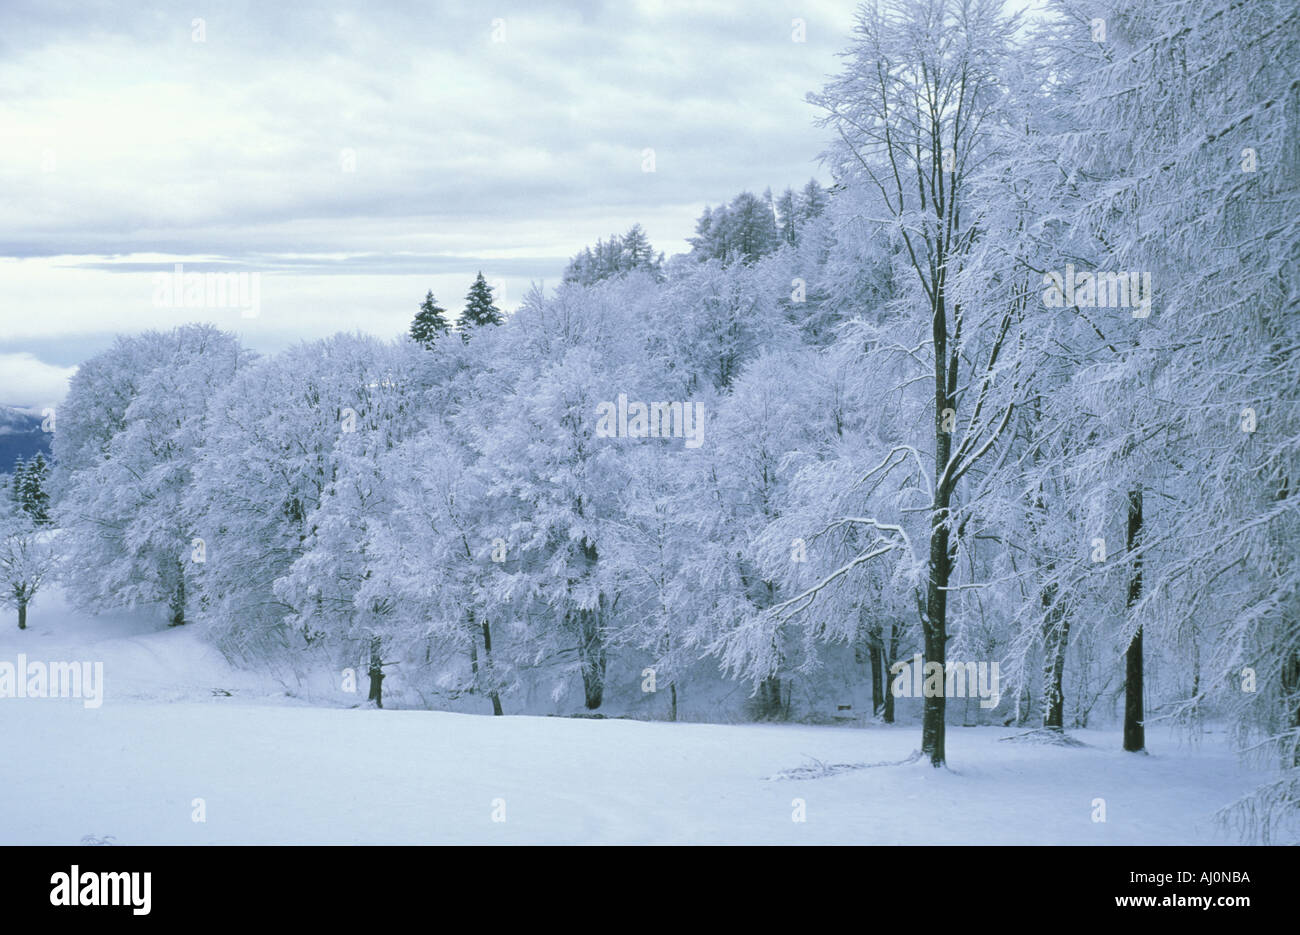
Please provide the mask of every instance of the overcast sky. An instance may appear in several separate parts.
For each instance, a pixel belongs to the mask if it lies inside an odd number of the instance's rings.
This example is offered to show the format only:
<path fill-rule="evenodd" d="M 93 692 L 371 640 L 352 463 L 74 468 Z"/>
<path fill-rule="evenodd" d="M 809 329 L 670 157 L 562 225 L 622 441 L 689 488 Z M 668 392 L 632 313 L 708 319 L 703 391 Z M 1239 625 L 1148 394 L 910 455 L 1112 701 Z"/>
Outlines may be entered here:
<path fill-rule="evenodd" d="M 640 221 L 658 250 L 680 252 L 700 210 L 744 190 L 783 189 L 825 175 L 816 161 L 824 139 L 804 98 L 834 72 L 853 17 L 853 2 L 511 2 L 306 4 L 270 2 L 103 3 L 7 0 L 0 4 L 0 333 L 0 404 L 34 407 L 58 399 L 74 364 L 110 344 L 111 335 L 205 319 L 234 330 L 261 352 L 345 328 L 390 336 L 404 330 L 427 289 L 456 311 L 477 269 L 503 286 L 508 309 L 535 280 L 555 285 L 567 258 L 585 245 Z M 179 262 L 189 271 L 226 270 L 260 273 L 260 311 L 254 319 L 235 308 L 175 309 L 155 302 L 155 275 Z"/>

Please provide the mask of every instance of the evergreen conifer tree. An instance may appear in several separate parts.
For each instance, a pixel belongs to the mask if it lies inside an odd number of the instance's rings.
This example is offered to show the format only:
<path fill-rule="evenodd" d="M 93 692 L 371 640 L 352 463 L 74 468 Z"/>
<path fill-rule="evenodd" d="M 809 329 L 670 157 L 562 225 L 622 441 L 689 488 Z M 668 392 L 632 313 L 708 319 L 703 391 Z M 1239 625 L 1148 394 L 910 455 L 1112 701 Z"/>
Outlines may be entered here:
<path fill-rule="evenodd" d="M 469 329 L 487 325 L 499 325 L 504 320 L 501 311 L 494 305 L 492 291 L 480 270 L 467 295 L 467 303 L 461 319 L 462 333 L 467 341 Z"/>
<path fill-rule="evenodd" d="M 445 309 L 438 306 L 432 292 L 429 291 L 411 325 L 410 332 L 411 338 L 427 349 L 432 349 L 439 338 L 451 329 L 445 314 Z"/>
<path fill-rule="evenodd" d="M 27 464 L 21 476 L 15 476 L 15 485 L 18 490 L 19 503 L 23 509 L 37 525 L 48 525 L 50 521 L 49 514 L 49 495 L 47 486 L 49 466 L 42 453 L 38 452 Z"/>
<path fill-rule="evenodd" d="M 19 508 L 23 508 L 23 494 L 27 469 L 25 459 L 20 455 L 15 459 L 13 471 L 9 483 L 9 494 L 14 504 Z"/>

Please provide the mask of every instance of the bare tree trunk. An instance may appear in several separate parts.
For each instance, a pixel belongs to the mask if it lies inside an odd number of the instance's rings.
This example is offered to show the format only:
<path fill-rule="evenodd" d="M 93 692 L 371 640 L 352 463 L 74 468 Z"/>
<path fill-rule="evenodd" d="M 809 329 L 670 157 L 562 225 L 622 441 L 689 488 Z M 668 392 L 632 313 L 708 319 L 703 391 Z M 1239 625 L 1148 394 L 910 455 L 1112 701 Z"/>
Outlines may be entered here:
<path fill-rule="evenodd" d="M 1290 728 L 1300 728 L 1300 652 L 1293 652 L 1281 667 L 1282 699 L 1285 721 Z M 1292 767 L 1300 767 L 1300 742 L 1293 741 L 1290 754 L 1283 752 L 1283 763 Z M 1290 760 L 1289 764 L 1285 761 Z"/>
<path fill-rule="evenodd" d="M 184 567 L 183 563 L 178 563 L 179 577 L 177 585 L 170 602 L 171 615 L 169 625 L 173 627 L 186 624 L 185 616 L 186 594 Z"/>
<path fill-rule="evenodd" d="M 605 602 L 603 595 L 598 598 L 597 607 L 593 609 L 583 609 L 568 612 L 577 615 L 578 651 L 586 707 L 592 711 L 602 704 L 606 663 L 606 648 L 604 644 L 604 616 Z M 585 539 L 581 548 L 588 572 L 595 572 L 599 558 L 596 543 Z"/>
<path fill-rule="evenodd" d="M 678 710 L 677 689 L 675 681 L 670 683 L 670 700 L 669 721 L 676 722 L 678 714 Z"/>
<path fill-rule="evenodd" d="M 882 685 L 882 647 L 878 638 L 872 637 L 868 647 L 872 679 L 872 709 L 873 717 L 880 717 L 884 704 L 884 696 L 888 689 Z"/>
<path fill-rule="evenodd" d="M 1021 691 L 1017 697 L 1015 720 L 1016 726 L 1026 726 L 1031 722 L 1034 709 L 1034 700 L 1028 678 L 1023 682 Z"/>
<path fill-rule="evenodd" d="M 488 696 L 492 704 L 494 717 L 503 714 L 498 692 L 492 684 L 491 635 L 489 621 L 477 622 L 474 610 L 472 608 L 467 611 L 467 626 L 469 637 L 469 651 L 475 692 L 480 690 L 483 682 L 480 678 L 480 673 L 477 646 L 477 640 L 481 635 L 484 645 L 485 668 L 487 673 Z"/>
<path fill-rule="evenodd" d="M 1292 649 L 1287 657 L 1282 660 L 1281 673 L 1283 718 L 1290 728 L 1297 729 L 1293 736 L 1289 755 L 1283 747 L 1283 763 L 1290 767 L 1300 767 L 1300 649 Z M 1276 498 L 1279 502 L 1288 498 L 1292 484 L 1284 470 L 1278 478 L 1278 490 Z M 1284 639 L 1296 632 L 1294 618 L 1284 611 L 1281 620 L 1280 636 Z M 1291 548 L 1290 543 L 1279 543 L 1281 549 Z M 1286 553 L 1279 551 L 1279 555 Z"/>
<path fill-rule="evenodd" d="M 476 691 L 480 685 L 479 672 L 479 665 L 477 647 L 477 638 L 475 632 L 475 612 L 471 609 L 467 612 L 468 628 L 468 646 L 470 658 L 473 685 Z"/>
<path fill-rule="evenodd" d="M 598 708 L 602 702 L 606 664 L 606 652 L 601 631 L 601 615 L 599 609 L 575 611 L 578 619 L 580 669 L 584 688 L 584 698 L 586 707 L 590 710 Z"/>
<path fill-rule="evenodd" d="M 1145 746 L 1143 692 L 1143 630 L 1139 626 L 1126 653 L 1125 706 L 1123 750 L 1131 752 L 1143 752 Z M 1139 487 L 1130 491 L 1126 545 L 1130 553 L 1135 549 L 1142 530 L 1143 518 L 1143 492 Z M 1140 598 L 1142 587 L 1141 558 L 1136 556 L 1130 580 L 1126 606 L 1131 609 Z"/>
<path fill-rule="evenodd" d="M 1045 689 L 1043 702 L 1044 712 L 1043 727 L 1059 731 L 1064 730 L 1064 703 L 1063 680 L 1069 625 L 1068 621 L 1063 621 L 1055 627 L 1055 635 L 1050 660 L 1046 660 Z"/>
<path fill-rule="evenodd" d="M 1199 632 L 1194 631 L 1192 640 L 1193 662 L 1193 676 L 1191 697 L 1196 700 L 1199 696 L 1199 690 L 1201 675 L 1201 663 L 1199 643 Z"/>
<path fill-rule="evenodd" d="M 946 609 L 947 589 L 951 572 L 950 513 L 952 490 L 949 476 L 952 436 L 945 423 L 950 413 L 955 417 L 953 401 L 958 361 L 955 352 L 949 361 L 947 309 L 945 305 L 943 271 L 935 282 L 931 309 L 934 362 L 934 401 L 933 424 L 935 439 L 934 499 L 930 520 L 930 547 L 927 589 L 922 617 L 925 664 L 937 663 L 942 670 L 946 660 Z M 945 764 L 946 699 L 943 692 L 923 698 L 922 751 L 936 768 Z"/>
<path fill-rule="evenodd" d="M 882 668 L 886 679 L 896 658 L 898 649 L 898 633 L 896 624 L 892 621 L 889 625 L 890 630 L 888 639 L 881 642 L 882 662 Z M 882 685 L 884 693 L 884 700 L 882 721 L 887 724 L 893 724 L 895 720 L 895 696 L 890 686 L 886 683 Z"/>
<path fill-rule="evenodd" d="M 1056 601 L 1057 587 L 1053 583 L 1044 589 L 1042 603 L 1045 611 L 1043 675 L 1044 687 L 1042 703 L 1043 716 L 1042 727 L 1063 732 L 1064 727 L 1063 710 L 1064 706 L 1063 675 L 1068 638 L 1069 622 L 1064 613 L 1064 607 Z M 1053 571 L 1053 566 L 1049 564 L 1046 571 L 1050 575 Z"/>
<path fill-rule="evenodd" d="M 20 598 L 18 604 L 18 625 L 19 629 L 27 629 L 27 608 L 28 602 L 26 598 Z"/>
<path fill-rule="evenodd" d="M 946 600 L 950 569 L 948 514 L 949 498 L 945 491 L 936 506 L 931 523 L 930 572 L 928 581 L 923 625 L 925 665 L 936 662 L 942 671 L 946 654 Z M 923 698 L 922 753 L 929 757 L 932 766 L 939 767 L 945 764 L 945 731 L 946 697 L 942 691 Z M 943 452 L 940 470 L 947 460 L 947 444 L 939 446 Z"/>
<path fill-rule="evenodd" d="M 762 680 L 758 686 L 757 703 L 757 712 L 760 719 L 767 720 L 773 720 L 780 719 L 782 712 L 782 680 L 778 677 L 769 677 Z"/>
<path fill-rule="evenodd" d="M 381 642 L 379 636 L 372 636 L 370 643 L 370 653 L 368 673 L 369 679 L 369 701 L 373 701 L 378 708 L 382 708 L 382 683 L 384 676 L 382 669 Z"/>
<path fill-rule="evenodd" d="M 482 623 L 482 635 L 484 646 L 485 663 L 490 678 L 492 674 L 492 665 L 491 656 L 492 648 L 489 622 L 485 620 Z M 494 716 L 502 716 L 503 712 L 498 692 L 493 684 L 489 691 L 489 697 L 492 704 Z"/>

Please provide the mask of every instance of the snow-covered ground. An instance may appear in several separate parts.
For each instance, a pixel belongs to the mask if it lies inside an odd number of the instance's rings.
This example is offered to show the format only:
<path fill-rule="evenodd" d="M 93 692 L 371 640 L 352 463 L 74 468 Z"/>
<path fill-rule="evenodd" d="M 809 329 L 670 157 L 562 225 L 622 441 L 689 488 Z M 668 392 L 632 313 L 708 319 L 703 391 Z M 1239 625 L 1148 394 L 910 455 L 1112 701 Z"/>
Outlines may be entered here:
<path fill-rule="evenodd" d="M 1013 729 L 949 727 L 949 771 L 919 763 L 862 768 L 809 779 L 773 778 L 800 767 L 904 760 L 920 743 L 915 726 L 861 729 L 801 726 L 683 724 L 311 706 L 288 696 L 272 679 L 234 670 L 190 629 L 163 630 L 149 614 L 114 614 L 88 619 L 66 608 L 57 592 L 42 596 L 24 633 L 7 618 L 0 632 L 0 659 L 103 660 L 106 696 L 101 707 L 89 710 L 78 700 L 0 698 L 0 843 L 67 844 L 110 835 L 120 844 L 357 843 L 609 843 L 1090 844 L 1236 843 L 1213 826 L 1213 811 L 1257 784 L 1259 778 L 1242 769 L 1219 731 L 1193 746 L 1162 730 L 1149 730 L 1150 757 L 1123 754 L 1118 731 L 1075 731 L 1085 748 L 1001 742 Z M 1093 821 L 1103 798 L 1106 821 Z M 206 820 L 195 822 L 198 798 Z"/>

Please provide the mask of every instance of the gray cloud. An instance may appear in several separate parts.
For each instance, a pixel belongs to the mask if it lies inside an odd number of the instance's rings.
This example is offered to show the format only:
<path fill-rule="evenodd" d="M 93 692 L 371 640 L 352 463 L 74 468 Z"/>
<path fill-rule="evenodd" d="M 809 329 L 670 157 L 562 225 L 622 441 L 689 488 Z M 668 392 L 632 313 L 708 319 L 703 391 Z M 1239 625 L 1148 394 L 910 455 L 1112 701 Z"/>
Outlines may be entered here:
<path fill-rule="evenodd" d="M 587 4 L 576 7 L 369 4 L 326 14 L 316 5 L 221 3 L 204 6 L 204 42 L 191 41 L 191 17 L 172 8 L 18 4 L 1 21 L 11 56 L 0 72 L 13 103 L 0 108 L 17 137 L 0 166 L 0 180 L 15 192 L 12 210 L 25 239 L 2 245 L 11 256 L 175 250 L 172 240 L 221 242 L 251 230 L 265 242 L 277 236 L 267 225 L 359 219 L 387 222 L 390 238 L 419 237 L 421 224 L 453 225 L 481 237 L 495 220 L 527 220 L 569 246 L 606 232 L 601 228 L 568 233 L 566 220 L 597 206 L 621 214 L 668 203 L 683 206 L 682 220 L 660 236 L 679 241 L 691 210 L 742 188 L 799 183 L 812 172 L 819 142 L 802 96 L 831 65 L 848 17 L 807 14 L 809 42 L 792 43 L 787 7 L 720 4 Z M 656 173 L 641 172 L 644 148 L 655 149 Z M 492 42 L 493 20 L 501 19 L 505 42 Z M 294 245 L 287 229 L 278 235 L 280 251 Z"/>
<path fill-rule="evenodd" d="M 0 238 L 0 312 L 11 340 L 32 341 L 165 325 L 134 281 L 175 261 L 298 276 L 280 299 L 280 325 L 293 320 L 306 338 L 334 326 L 399 329 L 426 286 L 454 305 L 477 270 L 507 279 L 516 300 L 529 280 L 556 281 L 566 258 L 585 245 L 640 221 L 660 250 L 680 251 L 700 210 L 747 188 L 798 186 L 815 173 L 823 140 L 803 95 L 823 83 L 852 24 L 852 3 L 799 2 L 433 3 L 348 2 L 326 9 L 315 3 L 209 2 L 193 5 L 8 0 L 0 9 L 0 125 L 7 131 L 0 164 L 6 231 Z M 342 302 L 330 294 L 347 275 L 369 278 Z M 805 19 L 807 42 L 792 42 L 792 19 Z M 654 150 L 655 172 L 642 172 L 645 149 Z M 193 42 L 194 19 L 202 17 L 203 42 Z"/>

